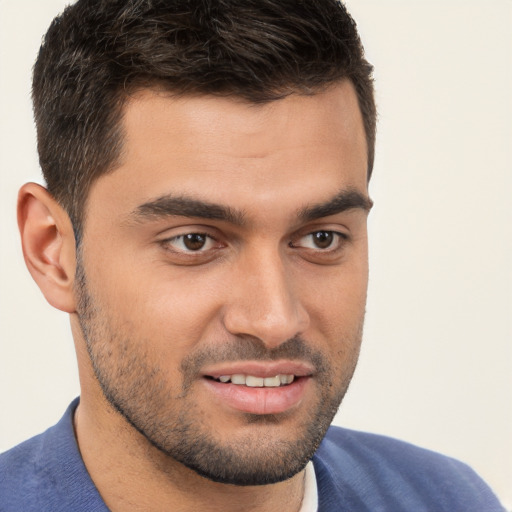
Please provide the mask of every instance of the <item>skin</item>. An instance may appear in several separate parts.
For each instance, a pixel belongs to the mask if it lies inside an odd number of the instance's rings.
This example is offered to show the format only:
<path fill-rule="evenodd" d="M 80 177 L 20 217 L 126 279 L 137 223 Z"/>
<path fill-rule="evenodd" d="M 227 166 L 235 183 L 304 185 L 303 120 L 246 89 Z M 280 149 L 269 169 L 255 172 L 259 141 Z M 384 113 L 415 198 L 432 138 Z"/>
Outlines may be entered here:
<path fill-rule="evenodd" d="M 78 361 L 82 394 L 75 418 L 76 435 L 85 465 L 110 510 L 299 510 L 303 492 L 303 466 L 316 447 L 347 388 L 358 358 L 365 307 L 368 269 L 366 220 L 369 208 L 366 173 L 366 144 L 362 120 L 352 84 L 343 82 L 312 96 L 294 96 L 257 107 L 236 99 L 201 96 L 176 98 L 149 89 L 135 94 L 127 104 L 123 124 L 125 136 L 123 156 L 118 168 L 94 182 L 87 201 L 83 237 L 77 263 L 72 227 L 66 214 L 43 188 L 29 183 L 20 190 L 19 220 L 26 263 L 50 304 L 70 314 Z M 264 394 L 259 394 L 248 412 L 234 406 L 211 388 L 211 375 L 249 364 L 259 372 L 298 365 L 303 372 L 301 393 L 281 410 L 266 415 Z M 246 467 L 272 473 L 291 452 L 293 476 L 278 471 L 274 484 L 239 486 L 206 479 L 171 455 L 187 442 L 172 432 L 185 425 L 196 439 L 205 439 L 222 454 L 243 461 L 236 474 Z M 175 198 L 186 199 L 187 215 L 169 214 Z M 203 234 L 205 243 L 193 237 L 192 250 L 184 244 L 184 234 Z M 211 208 L 199 211 L 196 206 L 213 203 L 222 209 L 220 217 Z"/>

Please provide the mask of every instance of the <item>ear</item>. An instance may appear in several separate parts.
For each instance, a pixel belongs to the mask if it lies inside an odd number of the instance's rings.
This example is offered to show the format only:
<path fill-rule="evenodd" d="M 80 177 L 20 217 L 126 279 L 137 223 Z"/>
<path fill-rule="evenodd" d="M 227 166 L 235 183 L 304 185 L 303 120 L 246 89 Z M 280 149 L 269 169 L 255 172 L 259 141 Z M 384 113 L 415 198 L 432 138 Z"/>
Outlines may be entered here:
<path fill-rule="evenodd" d="M 21 236 L 23 253 L 27 268 L 48 302 L 57 309 L 70 313 L 75 312 L 74 280 L 76 264 L 75 241 L 72 225 L 68 215 L 44 187 L 34 183 L 27 183 L 20 190 L 18 197 L 18 224 Z"/>

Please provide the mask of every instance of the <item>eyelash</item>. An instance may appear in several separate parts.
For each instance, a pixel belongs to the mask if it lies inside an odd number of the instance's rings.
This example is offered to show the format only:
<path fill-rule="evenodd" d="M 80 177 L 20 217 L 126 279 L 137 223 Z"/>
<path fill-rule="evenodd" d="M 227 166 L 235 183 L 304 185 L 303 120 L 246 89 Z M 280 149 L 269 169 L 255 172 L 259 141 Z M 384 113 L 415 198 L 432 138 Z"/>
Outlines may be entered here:
<path fill-rule="evenodd" d="M 217 242 L 215 238 L 207 233 L 197 232 L 190 232 L 173 237 L 162 241 L 161 244 L 168 250 L 182 254 L 193 255 L 197 254 L 201 254 L 211 249 L 212 248 L 205 249 L 202 247 L 197 248 L 197 250 L 194 250 L 189 247 L 186 247 L 186 243 L 187 237 L 191 237 L 204 238 L 207 245 L 209 241 L 211 244 Z M 179 249 L 173 248 L 169 248 L 173 242 L 180 242 L 184 247 Z M 189 241 L 193 243 L 193 239 L 189 238 Z"/>
<path fill-rule="evenodd" d="M 218 242 L 215 237 L 207 233 L 199 232 L 190 232 L 172 237 L 160 242 L 163 247 L 168 250 L 177 253 L 189 256 L 199 256 L 213 249 L 223 247 Z M 301 248 L 321 254 L 329 254 L 338 252 L 348 240 L 348 236 L 346 234 L 332 230 L 316 230 L 296 238 L 297 241 L 290 241 L 288 245 L 291 248 Z M 309 237 L 316 237 L 318 241 L 322 242 L 321 237 L 327 236 L 328 247 L 309 247 L 306 245 L 301 245 L 297 243 Z M 187 241 L 193 244 L 195 239 L 199 239 L 199 243 L 204 242 L 202 246 L 199 247 L 195 250 L 187 245 Z M 173 244 L 179 243 L 181 247 L 173 247 Z M 316 245 L 312 238 L 312 245 Z M 210 246 L 217 243 L 217 247 Z M 204 248 L 205 244 L 211 247 Z M 333 249 L 331 245 L 337 245 Z"/>
<path fill-rule="evenodd" d="M 298 248 L 302 247 L 305 249 L 325 254 L 335 253 L 341 249 L 346 241 L 348 241 L 348 237 L 346 234 L 332 230 L 317 230 L 308 233 L 298 238 L 298 241 L 317 235 L 317 240 L 321 241 L 319 235 L 326 235 L 331 238 L 328 246 L 323 248 L 319 247 L 308 247 L 297 245 L 297 243 L 292 241 L 288 245 L 293 248 Z M 335 248 L 331 248 L 332 244 L 337 246 Z M 311 241 L 315 244 L 314 240 Z"/>

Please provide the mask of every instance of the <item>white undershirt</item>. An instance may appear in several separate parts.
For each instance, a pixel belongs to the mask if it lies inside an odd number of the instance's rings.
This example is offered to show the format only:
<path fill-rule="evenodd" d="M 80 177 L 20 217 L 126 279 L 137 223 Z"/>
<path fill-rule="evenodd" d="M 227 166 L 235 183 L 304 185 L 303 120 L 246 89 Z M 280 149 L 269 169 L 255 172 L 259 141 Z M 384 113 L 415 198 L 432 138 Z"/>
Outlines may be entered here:
<path fill-rule="evenodd" d="M 317 512 L 318 504 L 318 492 L 315 472 L 314 467 L 312 462 L 310 461 L 307 465 L 305 469 L 305 486 L 304 495 L 301 508 L 299 512 Z"/>

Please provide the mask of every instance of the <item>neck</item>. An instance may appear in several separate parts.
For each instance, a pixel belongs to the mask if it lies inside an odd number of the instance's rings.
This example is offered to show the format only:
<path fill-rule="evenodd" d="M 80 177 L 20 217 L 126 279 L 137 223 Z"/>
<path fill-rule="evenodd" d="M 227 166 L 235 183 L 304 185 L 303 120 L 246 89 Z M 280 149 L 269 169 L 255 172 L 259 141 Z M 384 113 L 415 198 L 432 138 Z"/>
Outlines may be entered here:
<path fill-rule="evenodd" d="M 103 397 L 96 400 L 87 400 L 86 395 L 82 395 L 82 400 L 75 414 L 74 424 L 79 448 L 86 467 L 101 496 L 112 512 L 127 510 L 143 510 L 149 512 L 159 510 L 172 510 L 182 512 L 202 510 L 230 512 L 240 511 L 247 512 L 297 512 L 300 508 L 304 492 L 304 471 L 285 481 L 276 484 L 257 486 L 239 486 L 213 482 L 197 474 L 152 446 L 143 436 L 130 426 L 120 414 L 113 410 Z"/>

